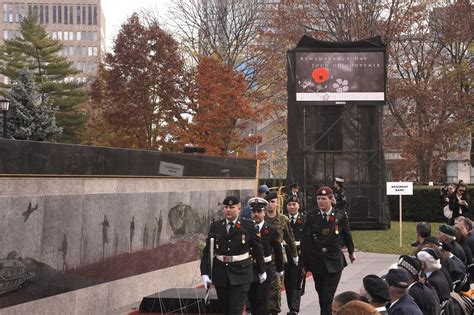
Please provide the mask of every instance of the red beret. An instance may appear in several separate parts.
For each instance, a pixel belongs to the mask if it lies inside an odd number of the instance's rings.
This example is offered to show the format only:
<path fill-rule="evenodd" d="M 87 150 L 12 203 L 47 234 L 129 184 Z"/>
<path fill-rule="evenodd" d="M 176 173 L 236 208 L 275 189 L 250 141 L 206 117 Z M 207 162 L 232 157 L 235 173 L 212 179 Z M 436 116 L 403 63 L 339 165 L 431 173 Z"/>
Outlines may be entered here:
<path fill-rule="evenodd" d="M 327 186 L 323 186 L 318 189 L 316 193 L 317 196 L 332 196 L 333 194 L 333 192 L 331 188 Z"/>

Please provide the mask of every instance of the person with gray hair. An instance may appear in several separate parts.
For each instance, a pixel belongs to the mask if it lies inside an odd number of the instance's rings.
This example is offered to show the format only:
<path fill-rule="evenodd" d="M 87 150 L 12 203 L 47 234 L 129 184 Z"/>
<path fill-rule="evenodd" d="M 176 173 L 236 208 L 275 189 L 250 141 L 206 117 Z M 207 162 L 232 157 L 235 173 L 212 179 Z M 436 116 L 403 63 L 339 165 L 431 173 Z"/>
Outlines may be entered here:
<path fill-rule="evenodd" d="M 426 276 L 426 280 L 429 284 L 435 288 L 436 292 L 441 303 L 449 299 L 451 290 L 450 285 L 444 274 L 441 270 L 442 266 L 441 265 L 440 259 L 437 253 L 434 249 L 430 248 L 425 248 L 417 253 L 417 259 L 421 262 L 422 266 L 422 270 Z"/>

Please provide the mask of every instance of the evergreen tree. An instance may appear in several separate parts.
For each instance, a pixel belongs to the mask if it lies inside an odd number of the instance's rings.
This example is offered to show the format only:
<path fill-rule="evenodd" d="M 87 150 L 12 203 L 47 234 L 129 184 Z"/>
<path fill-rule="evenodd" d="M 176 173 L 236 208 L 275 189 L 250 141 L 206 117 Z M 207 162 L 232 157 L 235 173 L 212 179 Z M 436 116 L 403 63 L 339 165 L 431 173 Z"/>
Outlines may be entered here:
<path fill-rule="evenodd" d="M 40 141 L 49 140 L 54 140 L 60 134 L 62 129 L 56 125 L 56 120 L 55 116 L 57 109 L 53 107 L 43 99 L 38 91 L 31 72 L 27 69 L 23 69 L 18 72 L 18 78 L 7 97 L 10 102 L 10 118 L 7 124 L 7 133 L 16 139 Z"/>
<path fill-rule="evenodd" d="M 59 56 L 58 52 L 63 48 L 60 41 L 51 39 L 43 27 L 38 24 L 37 16 L 33 15 L 23 19 L 20 25 L 21 36 L 6 41 L 0 51 L 0 73 L 8 77 L 14 82 L 19 81 L 20 70 L 24 68 L 30 70 L 36 83 L 42 104 L 50 103 L 51 108 L 58 108 L 56 115 L 58 124 L 64 131 L 58 140 L 62 142 L 79 143 L 79 134 L 85 122 L 85 115 L 80 110 L 80 105 L 88 98 L 83 84 L 69 78 L 80 73 L 63 57 Z M 1 87 L 9 89 L 12 85 L 0 84 Z"/>

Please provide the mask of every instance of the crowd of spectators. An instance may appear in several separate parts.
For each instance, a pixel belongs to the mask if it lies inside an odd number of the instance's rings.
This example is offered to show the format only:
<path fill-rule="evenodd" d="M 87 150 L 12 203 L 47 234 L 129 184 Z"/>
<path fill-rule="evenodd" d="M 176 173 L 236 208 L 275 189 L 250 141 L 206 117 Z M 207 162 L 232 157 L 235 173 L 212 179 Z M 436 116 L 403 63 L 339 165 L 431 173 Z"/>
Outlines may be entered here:
<path fill-rule="evenodd" d="M 368 275 L 364 277 L 359 292 L 348 291 L 341 293 L 334 298 L 333 305 L 333 314 L 421 314 L 448 314 L 465 315 L 474 314 L 473 302 L 474 290 L 470 288 L 474 278 L 474 265 L 473 261 L 474 245 L 473 223 L 469 218 L 459 215 L 454 220 L 452 225 L 444 224 L 439 226 L 438 231 L 432 231 L 430 222 L 419 222 L 416 227 L 416 241 L 412 245 L 413 251 L 411 255 L 402 255 L 397 262 L 392 265 L 382 277 L 375 275 Z"/>

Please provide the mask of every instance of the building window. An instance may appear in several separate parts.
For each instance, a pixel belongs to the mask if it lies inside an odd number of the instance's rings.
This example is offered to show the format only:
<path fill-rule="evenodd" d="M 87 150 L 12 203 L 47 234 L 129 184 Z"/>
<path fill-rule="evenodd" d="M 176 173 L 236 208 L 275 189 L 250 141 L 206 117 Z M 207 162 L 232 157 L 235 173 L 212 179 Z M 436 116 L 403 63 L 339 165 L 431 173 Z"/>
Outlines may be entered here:
<path fill-rule="evenodd" d="M 76 7 L 76 24 L 79 24 L 77 25 L 81 24 L 81 7 L 82 6 L 78 5 Z"/>
<path fill-rule="evenodd" d="M 64 41 L 68 41 L 69 39 L 69 32 L 65 31 L 64 34 L 64 38 L 63 36 Z"/>
<path fill-rule="evenodd" d="M 68 15 L 69 17 L 68 11 L 68 7 L 66 4 L 64 7 L 64 23 L 65 25 L 69 24 L 68 21 Z"/>
<path fill-rule="evenodd" d="M 81 32 L 76 32 L 76 40 L 79 40 L 80 42 L 81 38 Z"/>
<path fill-rule="evenodd" d="M 98 18 L 97 5 L 94 5 L 93 8 L 93 25 L 98 25 Z"/>
<path fill-rule="evenodd" d="M 92 25 L 92 5 L 88 5 L 88 25 Z"/>
<path fill-rule="evenodd" d="M 3 23 L 8 23 L 8 6 L 5 2 L 3 5 Z"/>
<path fill-rule="evenodd" d="M 56 6 L 57 5 L 53 5 L 52 9 L 53 11 L 53 24 L 56 24 L 57 22 Z"/>
<path fill-rule="evenodd" d="M 40 24 L 44 24 L 44 12 L 43 10 L 44 8 L 42 4 L 40 4 L 39 9 L 39 22 Z"/>
<path fill-rule="evenodd" d="M 471 166 L 470 171 L 470 182 L 471 184 L 474 183 L 474 166 Z"/>
<path fill-rule="evenodd" d="M 58 24 L 62 24 L 62 7 L 63 6 L 59 5 L 56 7 L 58 8 L 57 13 Z"/>
<path fill-rule="evenodd" d="M 46 5 L 44 5 L 45 23 L 45 24 L 49 24 L 49 7 L 46 3 Z"/>
<path fill-rule="evenodd" d="M 73 19 L 74 21 L 73 11 L 73 7 L 71 4 L 69 7 L 69 24 L 74 24 Z"/>
<path fill-rule="evenodd" d="M 15 3 L 15 22 L 18 23 L 21 21 L 21 16 L 20 5 L 19 3 Z"/>
<path fill-rule="evenodd" d="M 449 161 L 447 164 L 446 168 L 447 176 L 447 182 L 450 183 L 457 183 L 458 181 L 458 161 Z"/>
<path fill-rule="evenodd" d="M 84 24 L 85 26 L 86 22 L 86 7 L 84 4 L 82 7 L 82 24 Z"/>

